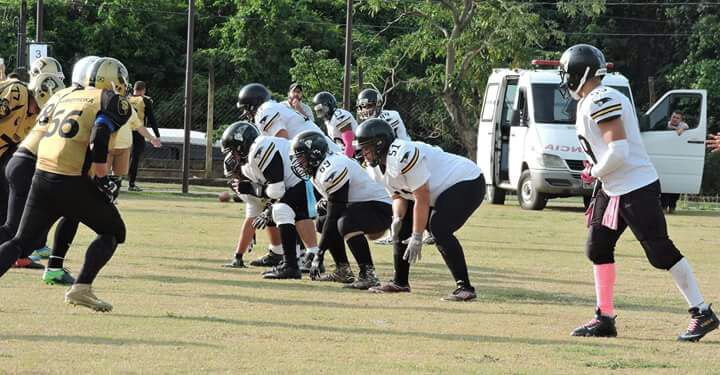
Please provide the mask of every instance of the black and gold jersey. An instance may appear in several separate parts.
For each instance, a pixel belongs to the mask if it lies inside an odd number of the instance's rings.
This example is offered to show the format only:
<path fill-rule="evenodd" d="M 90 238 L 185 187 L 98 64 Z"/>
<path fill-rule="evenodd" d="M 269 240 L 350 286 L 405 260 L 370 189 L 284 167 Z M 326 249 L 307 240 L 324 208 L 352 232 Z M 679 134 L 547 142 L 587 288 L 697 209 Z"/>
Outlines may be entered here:
<path fill-rule="evenodd" d="M 102 114 L 111 120 L 115 131 L 126 123 L 131 113 L 131 107 L 128 100 L 110 91 L 93 88 L 70 87 L 57 93 L 46 105 L 38 120 L 39 125 L 46 127 L 44 131 L 45 135 L 40 141 L 37 154 L 38 158 L 37 169 L 63 175 L 77 176 L 82 174 L 91 139 L 92 132 L 97 117 Z"/>
<path fill-rule="evenodd" d="M 16 79 L 11 79 L 0 82 L 0 156 L 12 149 L 25 138 L 32 128 L 37 118 L 37 114 L 29 114 L 29 98 L 30 94 L 26 84 Z"/>
<path fill-rule="evenodd" d="M 137 95 L 139 96 L 131 96 L 127 99 L 131 104 L 137 113 L 138 116 L 143 125 L 145 124 L 145 111 L 146 105 L 144 100 L 146 97 Z"/>

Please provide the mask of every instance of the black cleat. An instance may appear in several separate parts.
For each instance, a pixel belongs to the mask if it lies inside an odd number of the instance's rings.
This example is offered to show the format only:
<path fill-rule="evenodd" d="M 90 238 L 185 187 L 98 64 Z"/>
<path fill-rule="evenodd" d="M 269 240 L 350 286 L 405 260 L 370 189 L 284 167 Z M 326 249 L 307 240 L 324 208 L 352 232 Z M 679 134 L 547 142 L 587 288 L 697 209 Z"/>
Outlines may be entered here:
<path fill-rule="evenodd" d="M 377 276 L 375 271 L 374 266 L 369 265 L 367 266 L 362 266 L 357 279 L 353 282 L 349 284 L 346 284 L 342 287 L 347 288 L 362 290 L 367 290 L 372 287 L 380 286 L 380 282 Z"/>
<path fill-rule="evenodd" d="M 232 261 L 223 265 L 223 267 L 230 268 L 247 268 L 242 258 L 243 254 L 236 254 Z"/>
<path fill-rule="evenodd" d="M 697 342 L 710 332 L 718 328 L 720 323 L 717 317 L 711 309 L 709 305 L 707 310 L 701 312 L 699 308 L 696 307 L 689 309 L 689 311 L 691 318 L 687 331 L 679 336 L 676 340 L 680 341 Z"/>
<path fill-rule="evenodd" d="M 589 337 L 617 337 L 617 332 L 615 324 L 615 317 L 602 316 L 600 310 L 598 307 L 594 318 L 584 325 L 575 329 L 571 334 L 571 336 Z"/>
<path fill-rule="evenodd" d="M 410 293 L 411 289 L 409 285 L 401 285 L 397 283 L 393 280 L 378 286 L 368 288 L 368 291 L 374 293 L 381 293 L 379 294 L 388 293 Z"/>
<path fill-rule="evenodd" d="M 346 284 L 352 283 L 356 280 L 349 264 L 337 264 L 335 272 L 323 274 L 312 280 L 320 281 L 331 282 L 336 282 Z"/>
<path fill-rule="evenodd" d="M 275 267 L 271 270 L 267 272 L 263 273 L 263 279 L 302 279 L 302 274 L 298 268 L 291 267 L 287 267 L 284 265 L 281 267 Z"/>
<path fill-rule="evenodd" d="M 269 250 L 268 249 L 268 253 L 262 257 L 252 261 L 250 263 L 251 266 L 260 267 L 274 267 L 279 266 L 283 259 L 283 255 L 276 254 Z"/>

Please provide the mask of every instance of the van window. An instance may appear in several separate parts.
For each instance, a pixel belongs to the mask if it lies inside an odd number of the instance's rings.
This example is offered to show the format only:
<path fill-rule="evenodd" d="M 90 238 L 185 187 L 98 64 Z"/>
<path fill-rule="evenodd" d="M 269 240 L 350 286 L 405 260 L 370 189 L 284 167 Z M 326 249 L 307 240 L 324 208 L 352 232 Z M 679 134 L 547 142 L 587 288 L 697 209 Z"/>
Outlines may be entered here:
<path fill-rule="evenodd" d="M 702 107 L 702 96 L 698 94 L 672 94 L 664 98 L 662 102 L 655 107 L 652 112 L 645 116 L 641 116 L 640 127 L 642 132 L 651 131 L 675 131 L 671 126 L 671 122 L 675 121 L 674 127 L 687 126 L 688 129 L 696 128 L 699 124 Z M 672 118 L 675 114 L 675 119 Z"/>
<path fill-rule="evenodd" d="M 576 111 L 577 101 L 569 97 L 565 98 L 561 93 L 559 88 L 559 84 L 532 84 L 534 108 L 535 122 L 539 123 L 558 124 L 575 124 L 576 120 Z M 618 86 L 609 86 L 619 91 L 630 99 L 630 92 L 628 87 Z"/>
<path fill-rule="evenodd" d="M 502 115 L 501 120 L 501 128 L 505 127 L 509 127 L 512 117 L 513 107 L 518 86 L 518 79 L 508 79 L 505 92 L 503 99 Z"/>
<path fill-rule="evenodd" d="M 498 91 L 498 84 L 489 84 L 486 90 L 482 112 L 482 116 L 481 117 L 482 121 L 492 121 L 494 114 L 495 110 Z"/>

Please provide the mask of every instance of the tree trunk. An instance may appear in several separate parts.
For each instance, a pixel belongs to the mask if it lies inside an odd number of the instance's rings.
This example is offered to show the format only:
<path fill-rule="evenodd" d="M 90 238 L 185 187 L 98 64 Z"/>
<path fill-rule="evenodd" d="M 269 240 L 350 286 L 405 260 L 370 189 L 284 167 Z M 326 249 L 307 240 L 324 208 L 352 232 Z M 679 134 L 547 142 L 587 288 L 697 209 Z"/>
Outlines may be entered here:
<path fill-rule="evenodd" d="M 444 90 L 442 98 L 444 105 L 451 118 L 453 131 L 458 138 L 460 142 L 464 147 L 466 152 L 466 156 L 472 160 L 475 160 L 476 154 L 476 135 L 473 126 L 469 122 L 468 115 L 462 104 L 462 101 L 458 92 L 449 88 Z"/>

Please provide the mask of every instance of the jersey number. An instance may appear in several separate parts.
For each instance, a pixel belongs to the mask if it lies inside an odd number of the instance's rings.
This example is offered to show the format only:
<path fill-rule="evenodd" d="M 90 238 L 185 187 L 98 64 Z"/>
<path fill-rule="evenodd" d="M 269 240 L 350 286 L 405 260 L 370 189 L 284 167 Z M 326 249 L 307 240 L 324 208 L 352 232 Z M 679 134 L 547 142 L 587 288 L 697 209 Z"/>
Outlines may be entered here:
<path fill-rule="evenodd" d="M 61 138 L 72 138 L 77 135 L 80 129 L 80 126 L 77 120 L 82 114 L 82 110 L 76 110 L 68 112 L 62 120 L 60 120 L 61 115 L 66 111 L 60 110 L 53 115 L 53 119 L 46 133 L 46 137 L 51 137 L 57 131 Z"/>
<path fill-rule="evenodd" d="M 321 164 L 321 165 L 318 170 L 320 173 L 324 173 L 325 169 L 330 166 L 330 162 L 326 160 Z"/>
<path fill-rule="evenodd" d="M 400 147 L 399 145 L 391 145 L 390 148 L 388 155 L 391 156 L 396 156 L 398 151 Z"/>

